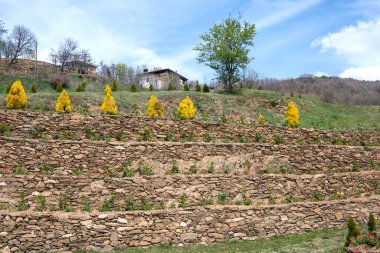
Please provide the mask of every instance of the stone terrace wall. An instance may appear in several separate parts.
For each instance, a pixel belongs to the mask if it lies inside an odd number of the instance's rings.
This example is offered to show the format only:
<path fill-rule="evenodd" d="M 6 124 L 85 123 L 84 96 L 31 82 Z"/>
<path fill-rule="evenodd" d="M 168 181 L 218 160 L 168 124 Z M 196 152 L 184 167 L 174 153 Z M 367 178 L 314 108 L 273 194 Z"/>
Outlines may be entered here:
<path fill-rule="evenodd" d="M 152 161 L 156 164 L 171 164 L 173 160 L 182 160 L 195 163 L 215 156 L 226 157 L 241 154 L 252 154 L 252 158 L 263 161 L 267 157 L 278 157 L 285 161 L 291 166 L 302 172 L 307 172 L 310 166 L 320 171 L 326 171 L 330 168 L 341 168 L 343 163 L 352 169 L 372 170 L 380 165 L 380 147 L 361 147 L 314 145 L 281 145 L 259 144 L 222 144 L 200 143 L 177 143 L 169 142 L 153 143 L 127 142 L 81 141 L 52 141 L 30 140 L 0 137 L 0 168 L 9 168 L 15 165 L 21 165 L 33 171 L 38 171 L 40 166 L 48 164 L 61 171 L 71 171 L 76 166 L 83 166 L 86 170 L 102 168 L 106 166 L 114 168 L 121 167 L 128 161 L 134 161 L 143 159 Z"/>
<path fill-rule="evenodd" d="M 84 195 L 89 196 L 95 209 L 99 209 L 105 198 L 110 198 L 114 193 L 118 201 L 128 197 L 132 197 L 138 202 L 142 196 L 151 204 L 156 204 L 163 200 L 166 207 L 169 207 L 171 203 L 177 203 L 181 196 L 185 194 L 188 205 L 197 205 L 202 200 L 213 200 L 213 203 L 217 203 L 218 195 L 222 192 L 228 193 L 228 203 L 234 204 L 238 200 L 242 205 L 243 195 L 255 204 L 266 204 L 270 198 L 277 203 L 284 201 L 287 197 L 292 197 L 298 201 L 313 200 L 317 191 L 324 199 L 337 198 L 339 193 L 344 193 L 345 197 L 358 197 L 368 195 L 380 194 L 380 171 L 376 172 L 345 173 L 328 175 L 323 174 L 317 175 L 271 175 L 249 176 L 201 175 L 186 175 L 142 177 L 136 177 L 120 179 L 115 178 L 77 177 L 69 176 L 65 177 L 33 175 L 3 175 L 0 179 L 0 203 L 12 206 L 16 206 L 21 193 L 25 193 L 32 209 L 36 204 L 34 195 L 41 194 L 46 197 L 47 205 L 53 204 L 57 205 L 60 194 L 63 193 L 71 197 L 70 206 L 78 210 L 83 206 L 80 196 Z"/>
<path fill-rule="evenodd" d="M 168 131 L 172 131 L 174 140 L 179 140 L 182 135 L 186 136 L 190 133 L 194 133 L 194 141 L 203 141 L 205 136 L 209 135 L 215 140 L 222 140 L 227 137 L 236 142 L 241 135 L 253 141 L 256 139 L 256 133 L 262 133 L 266 142 L 274 141 L 275 135 L 280 135 L 288 144 L 295 144 L 302 141 L 306 144 L 325 143 L 359 145 L 380 145 L 380 133 L 363 131 L 359 132 L 349 131 L 327 131 L 307 129 L 296 129 L 270 126 L 266 127 L 256 126 L 230 125 L 192 121 L 178 121 L 166 119 L 155 119 L 144 117 L 114 116 L 104 116 L 100 115 L 92 116 L 87 116 L 76 114 L 37 113 L 21 111 L 7 110 L 0 110 L 0 123 L 5 124 L 12 127 L 12 135 L 25 137 L 30 136 L 30 129 L 38 125 L 42 127 L 42 133 L 46 136 L 52 138 L 57 138 L 57 135 L 64 130 L 69 130 L 71 137 L 85 138 L 85 129 L 91 129 L 96 133 L 108 138 L 116 138 L 117 132 L 124 131 L 127 140 L 135 140 L 139 138 L 144 129 L 148 129 L 152 132 L 152 137 L 158 139 L 163 138 L 167 135 Z"/>
<path fill-rule="evenodd" d="M 283 205 L 255 207 L 235 206 L 195 208 L 191 208 L 180 210 L 166 209 L 168 210 L 126 212 L 101 214 L 95 213 L 58 213 L 10 212 L 0 211 L 0 249 L 5 248 L 15 251 L 28 252 L 36 252 L 57 250 L 61 251 L 74 250 L 80 248 L 109 250 L 113 248 L 132 246 L 144 246 L 168 242 L 176 243 L 199 242 L 204 242 L 208 243 L 236 239 L 248 240 L 263 237 L 271 237 L 276 235 L 298 233 L 306 231 L 312 231 L 335 227 L 345 224 L 348 218 L 352 217 L 359 221 L 364 221 L 370 213 L 380 216 L 380 197 L 372 197 L 367 199 L 311 203 L 300 203 Z"/>

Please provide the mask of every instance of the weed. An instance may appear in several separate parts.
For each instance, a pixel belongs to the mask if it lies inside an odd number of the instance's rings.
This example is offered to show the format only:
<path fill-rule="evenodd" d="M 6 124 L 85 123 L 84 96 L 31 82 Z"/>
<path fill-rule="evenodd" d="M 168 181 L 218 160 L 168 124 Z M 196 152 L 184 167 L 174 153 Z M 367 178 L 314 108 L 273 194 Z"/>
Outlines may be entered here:
<path fill-rule="evenodd" d="M 37 195 L 36 197 L 35 195 L 35 198 L 38 204 L 36 208 L 36 211 L 45 211 L 46 207 L 46 200 L 45 196 L 41 195 Z"/>
<path fill-rule="evenodd" d="M 20 199 L 17 206 L 17 211 L 23 211 L 28 209 L 28 204 L 26 198 L 25 200 L 26 195 L 23 191 L 20 195 Z"/>
<path fill-rule="evenodd" d="M 213 140 L 213 137 L 208 133 L 207 133 L 203 135 L 203 138 L 204 142 L 209 142 Z"/>
<path fill-rule="evenodd" d="M 175 160 L 173 160 L 172 165 L 171 173 L 174 174 L 175 174 L 179 173 L 179 169 L 178 162 Z"/>
<path fill-rule="evenodd" d="M 75 167 L 72 171 L 73 175 L 76 176 L 81 176 L 83 173 L 83 167 L 81 166 L 77 166 L 79 167 Z"/>
<path fill-rule="evenodd" d="M 263 134 L 264 133 L 256 132 L 255 135 L 256 142 L 263 143 L 265 142 L 265 138 Z"/>
<path fill-rule="evenodd" d="M 74 211 L 72 207 L 70 205 L 71 200 L 69 196 L 65 194 L 60 194 L 59 199 L 58 209 L 62 211 L 69 212 L 70 212 Z"/>
<path fill-rule="evenodd" d="M 97 141 L 101 140 L 101 136 L 98 134 L 94 133 L 92 129 L 88 128 L 85 129 L 85 134 L 86 138 L 93 141 Z"/>
<path fill-rule="evenodd" d="M 50 174 L 51 168 L 49 165 L 45 164 L 40 167 L 40 171 L 41 175 L 46 175 Z"/>
<path fill-rule="evenodd" d="M 228 136 L 224 135 L 223 137 L 223 141 L 222 139 L 223 143 L 227 143 L 231 142 L 231 138 Z"/>
<path fill-rule="evenodd" d="M 322 201 L 324 200 L 324 196 L 320 192 L 316 191 L 313 195 L 313 201 Z"/>
<path fill-rule="evenodd" d="M 192 174 L 196 174 L 198 171 L 197 167 L 195 166 L 197 165 L 191 165 L 189 169 L 189 172 Z"/>
<path fill-rule="evenodd" d="M 70 132 L 68 130 L 64 130 L 58 134 L 57 138 L 60 140 L 66 140 L 71 138 L 69 138 L 70 136 Z"/>
<path fill-rule="evenodd" d="M 179 201 L 179 208 L 184 208 L 188 207 L 186 195 L 181 195 Z"/>
<path fill-rule="evenodd" d="M 168 130 L 166 133 L 164 140 L 167 141 L 173 141 L 174 139 L 172 131 Z"/>
<path fill-rule="evenodd" d="M 285 144 L 285 142 L 282 136 L 278 134 L 277 134 L 274 136 L 273 143 L 277 145 L 280 144 Z"/>
<path fill-rule="evenodd" d="M 224 115 L 222 115 L 220 119 L 220 122 L 224 124 L 227 124 L 228 122 L 228 118 Z"/>
<path fill-rule="evenodd" d="M 102 168 L 104 169 L 103 170 L 108 176 L 113 177 L 117 177 L 117 175 L 118 175 L 116 170 L 112 168 L 106 166 Z"/>
<path fill-rule="evenodd" d="M 250 142 L 249 138 L 248 138 L 243 134 L 239 134 L 238 138 L 238 142 L 242 143 L 246 143 Z"/>
<path fill-rule="evenodd" d="M 222 205 L 225 205 L 227 203 L 228 197 L 228 193 L 224 192 L 221 192 L 218 196 L 218 203 Z"/>
<path fill-rule="evenodd" d="M 23 166 L 21 165 L 17 165 L 12 167 L 12 172 L 17 175 L 21 175 L 28 174 L 28 170 Z"/>
<path fill-rule="evenodd" d="M 90 212 L 94 209 L 93 208 L 90 197 L 86 195 L 82 195 L 81 197 L 82 205 L 83 203 L 82 207 L 82 211 L 89 212 Z"/>
<path fill-rule="evenodd" d="M 42 137 L 41 136 L 43 132 L 43 130 L 44 130 L 42 125 L 38 124 L 37 125 L 29 129 L 29 134 L 30 138 L 34 139 L 38 139 Z"/>
<path fill-rule="evenodd" d="M 215 171 L 215 167 L 214 162 L 211 162 L 211 163 L 208 169 L 208 173 L 213 174 Z"/>
<path fill-rule="evenodd" d="M 140 198 L 141 204 L 141 209 L 144 210 L 151 210 L 153 207 L 151 204 L 147 202 L 146 198 L 143 196 Z"/>
<path fill-rule="evenodd" d="M 152 133 L 150 129 L 144 129 L 144 131 L 140 133 L 140 137 L 138 137 L 137 141 L 152 141 Z"/>
<path fill-rule="evenodd" d="M 131 165 L 131 161 L 127 161 L 124 166 L 124 170 L 122 176 L 123 177 L 133 177 L 135 174 L 135 172 L 129 169 L 130 165 Z"/>
<path fill-rule="evenodd" d="M 132 211 L 133 210 L 137 210 L 140 208 L 135 204 L 134 199 L 132 196 L 128 196 L 128 197 L 124 199 L 125 207 L 126 205 L 126 210 Z"/>
<path fill-rule="evenodd" d="M 140 175 L 145 176 L 143 175 L 147 176 L 150 176 L 154 174 L 152 169 L 149 165 L 142 161 L 139 161 L 137 171 L 138 171 Z"/>
<path fill-rule="evenodd" d="M 120 210 L 120 208 L 115 202 L 116 198 L 115 195 L 113 195 L 109 198 L 106 198 L 103 202 L 99 210 L 101 212 L 118 211 Z"/>
<path fill-rule="evenodd" d="M 11 128 L 8 126 L 4 124 L 0 124 L 0 134 L 6 136 L 6 137 L 10 137 L 11 135 Z"/>
<path fill-rule="evenodd" d="M 121 131 L 117 132 L 116 137 L 117 140 L 120 141 L 126 141 L 126 139 L 125 134 L 123 130 L 119 130 Z"/>

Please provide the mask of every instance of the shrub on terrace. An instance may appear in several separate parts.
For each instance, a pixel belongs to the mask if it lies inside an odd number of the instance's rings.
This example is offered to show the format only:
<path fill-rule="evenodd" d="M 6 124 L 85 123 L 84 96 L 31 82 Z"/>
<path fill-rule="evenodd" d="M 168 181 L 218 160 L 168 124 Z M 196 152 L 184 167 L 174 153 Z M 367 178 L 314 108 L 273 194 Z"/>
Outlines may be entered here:
<path fill-rule="evenodd" d="M 287 106 L 285 116 L 285 124 L 290 127 L 296 128 L 298 127 L 300 122 L 299 119 L 299 112 L 293 101 L 290 101 Z"/>
<path fill-rule="evenodd" d="M 16 80 L 12 85 L 8 95 L 6 98 L 6 107 L 9 109 L 22 109 L 26 107 L 27 101 L 27 97 L 23 86 L 20 80 Z"/>
<path fill-rule="evenodd" d="M 102 102 L 101 111 L 104 114 L 117 114 L 118 111 L 117 110 L 115 99 L 112 97 L 111 93 L 111 89 L 109 85 L 107 83 L 105 90 L 104 89 L 105 96 Z"/>
<path fill-rule="evenodd" d="M 196 110 L 191 100 L 187 95 L 186 98 L 181 101 L 178 108 L 178 114 L 181 119 L 194 119 L 196 112 Z"/>
<path fill-rule="evenodd" d="M 65 113 L 63 112 L 69 113 L 72 111 L 71 106 L 71 102 L 68 94 L 65 89 L 61 92 L 61 93 L 57 101 L 56 106 L 56 112 L 61 113 Z"/>
<path fill-rule="evenodd" d="M 147 104 L 148 106 L 147 111 L 147 115 L 151 117 L 162 117 L 164 111 L 164 107 L 162 103 L 158 100 L 156 96 L 152 95 L 149 100 Z"/>

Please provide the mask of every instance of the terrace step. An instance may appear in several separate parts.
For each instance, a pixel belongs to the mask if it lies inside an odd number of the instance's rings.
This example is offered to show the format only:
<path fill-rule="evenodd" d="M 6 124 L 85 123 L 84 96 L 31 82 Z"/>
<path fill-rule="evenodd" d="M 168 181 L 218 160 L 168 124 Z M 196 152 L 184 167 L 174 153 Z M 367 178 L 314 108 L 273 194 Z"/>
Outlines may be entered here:
<path fill-rule="evenodd" d="M 0 249 L 6 248 L 21 252 L 42 251 L 66 251 L 80 249 L 88 249 L 111 250 L 115 248 L 133 246 L 145 246 L 166 243 L 209 243 L 239 239 L 244 240 L 253 240 L 259 238 L 266 238 L 286 234 L 301 233 L 307 231 L 315 231 L 344 225 L 350 216 L 359 222 L 364 222 L 369 213 L 380 216 L 380 196 L 374 196 L 369 198 L 348 200 L 326 201 L 311 203 L 299 203 L 271 206 L 214 206 L 195 208 L 146 211 L 117 212 L 103 213 L 94 212 L 90 213 L 34 212 L 14 212 L 0 211 L 0 228 L 1 232 L 0 241 Z"/>
<path fill-rule="evenodd" d="M 224 142 L 228 141 L 237 142 L 281 142 L 291 144 L 345 144 L 361 146 L 362 145 L 380 145 L 380 133 L 367 131 L 327 131 L 308 129 L 298 129 L 270 126 L 263 127 L 259 126 L 231 125 L 193 121 L 179 121 L 167 119 L 159 119 L 144 117 L 132 117 L 124 115 L 114 116 L 93 115 L 67 114 L 48 113 L 8 110 L 0 110 L 0 122 L 11 129 L 11 135 L 15 137 L 32 138 L 71 139 L 107 139 L 116 140 L 116 138 L 128 140 L 135 140 L 143 138 L 155 140 L 198 141 L 207 141 Z"/>
<path fill-rule="evenodd" d="M 286 203 L 305 201 L 320 201 L 330 199 L 337 199 L 356 198 L 380 194 L 380 171 L 309 175 L 274 175 L 244 176 L 222 175 L 185 175 L 115 178 L 77 176 L 20 175 L 4 174 L 0 179 L 0 205 L 6 206 L 10 209 L 14 209 L 18 206 L 22 193 L 31 210 L 39 206 L 39 202 L 36 196 L 44 196 L 47 211 L 51 205 L 59 206 L 60 198 L 66 197 L 69 206 L 75 210 L 81 210 L 85 203 L 82 196 L 86 196 L 86 201 L 92 205 L 94 209 L 99 210 L 106 200 L 113 199 L 114 204 L 122 209 L 141 208 L 166 208 L 182 206 L 200 206 L 218 204 L 258 205 Z M 124 203 L 128 200 L 129 204 Z"/>

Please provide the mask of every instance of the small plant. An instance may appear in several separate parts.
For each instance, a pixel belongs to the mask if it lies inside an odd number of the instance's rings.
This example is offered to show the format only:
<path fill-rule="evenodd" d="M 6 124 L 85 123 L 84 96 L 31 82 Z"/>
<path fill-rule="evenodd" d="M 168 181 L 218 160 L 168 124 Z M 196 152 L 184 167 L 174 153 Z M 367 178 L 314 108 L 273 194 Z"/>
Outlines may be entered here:
<path fill-rule="evenodd" d="M 249 138 L 248 138 L 243 134 L 240 133 L 238 137 L 238 142 L 242 143 L 246 143 L 250 142 Z"/>
<path fill-rule="evenodd" d="M 213 137 L 208 133 L 207 133 L 203 135 L 203 139 L 205 142 L 209 142 L 213 140 Z"/>
<path fill-rule="evenodd" d="M 175 209 L 176 207 L 176 205 L 173 201 L 169 206 L 170 209 Z"/>
<path fill-rule="evenodd" d="M 116 173 L 115 169 L 105 166 L 104 168 L 103 166 L 103 170 L 105 174 L 106 173 L 109 177 L 117 177 L 117 171 Z"/>
<path fill-rule="evenodd" d="M 198 206 L 202 206 L 213 205 L 214 203 L 214 201 L 210 198 L 201 198 L 197 203 L 196 205 Z"/>
<path fill-rule="evenodd" d="M 302 139 L 300 139 L 295 142 L 296 145 L 300 145 L 300 146 L 304 145 L 304 140 Z"/>
<path fill-rule="evenodd" d="M 370 214 L 369 217 L 367 225 L 368 227 L 368 232 L 370 232 L 370 233 L 375 231 L 377 226 L 376 227 L 376 222 L 375 218 L 373 214 Z"/>
<path fill-rule="evenodd" d="M 136 84 L 133 83 L 133 85 L 132 83 L 129 89 L 130 92 L 137 92 L 137 88 Z"/>
<path fill-rule="evenodd" d="M 85 135 L 87 139 L 95 141 L 101 140 L 101 136 L 100 135 L 95 133 L 94 131 L 93 133 L 93 130 L 89 128 L 86 128 L 85 131 Z"/>
<path fill-rule="evenodd" d="M 37 93 L 37 90 L 36 85 L 34 82 L 31 87 L 31 93 Z"/>
<path fill-rule="evenodd" d="M 201 92 L 202 90 L 201 86 L 199 84 L 197 80 L 195 87 L 195 91 L 197 92 Z"/>
<path fill-rule="evenodd" d="M 243 205 L 249 206 L 252 205 L 253 201 L 252 203 L 252 200 L 248 199 L 244 199 L 243 201 Z"/>
<path fill-rule="evenodd" d="M 23 211 L 28 209 L 28 204 L 26 198 L 25 200 L 26 195 L 23 191 L 20 195 L 20 199 L 17 206 L 17 211 Z"/>
<path fill-rule="evenodd" d="M 40 167 L 40 171 L 41 175 L 46 175 L 50 174 L 51 168 L 49 165 L 45 164 Z"/>
<path fill-rule="evenodd" d="M 0 206 L 0 210 L 5 210 L 9 207 L 6 205 L 1 203 Z"/>
<path fill-rule="evenodd" d="M 90 197 L 86 195 L 82 195 L 81 197 L 82 205 L 82 211 L 86 212 L 90 212 L 94 209 L 93 208 Z"/>
<path fill-rule="evenodd" d="M 196 112 L 196 110 L 192 101 L 187 95 L 186 98 L 181 101 L 178 107 L 178 114 L 181 120 L 189 120 L 194 119 Z"/>
<path fill-rule="evenodd" d="M 173 160 L 172 165 L 171 173 L 174 174 L 175 174 L 179 173 L 179 169 L 178 162 L 175 160 Z"/>
<path fill-rule="evenodd" d="M 118 85 L 117 80 L 113 79 L 112 82 L 111 91 L 114 92 L 118 91 Z"/>
<path fill-rule="evenodd" d="M 347 223 L 348 231 L 348 235 L 346 237 L 345 247 L 348 247 L 351 243 L 352 239 L 358 237 L 356 236 L 360 235 L 360 231 L 353 218 L 349 218 Z"/>
<path fill-rule="evenodd" d="M 28 171 L 24 166 L 20 165 L 16 165 L 12 167 L 12 172 L 17 175 L 23 175 L 28 174 Z"/>
<path fill-rule="evenodd" d="M 185 83 L 183 89 L 183 91 L 190 91 L 189 87 L 187 83 Z"/>
<path fill-rule="evenodd" d="M 21 82 L 22 81 L 16 80 L 11 87 L 9 92 L 6 98 L 6 107 L 9 109 L 22 109 L 26 107 L 27 101 L 27 97 L 23 86 Z"/>
<path fill-rule="evenodd" d="M 224 115 L 222 115 L 220 119 L 220 122 L 224 124 L 227 124 L 228 122 L 228 118 Z"/>
<path fill-rule="evenodd" d="M 219 204 L 225 205 L 227 202 L 228 198 L 228 194 L 225 192 L 221 192 L 218 196 L 218 200 Z"/>
<path fill-rule="evenodd" d="M 209 92 L 209 88 L 205 83 L 203 87 L 203 92 Z"/>
<path fill-rule="evenodd" d="M 109 198 L 107 198 L 103 201 L 101 206 L 99 210 L 101 212 L 109 212 L 115 210 L 115 211 L 121 208 L 115 204 L 115 199 L 116 199 L 115 195 L 113 195 Z"/>
<path fill-rule="evenodd" d="M 123 177 L 133 177 L 135 174 L 135 172 L 129 169 L 130 165 L 131 165 L 131 161 L 127 161 L 124 166 L 124 170 L 122 176 Z"/>
<path fill-rule="evenodd" d="M 140 137 L 136 140 L 141 141 L 151 141 L 152 139 L 152 131 L 149 129 L 144 129 L 143 132 L 140 133 Z"/>
<path fill-rule="evenodd" d="M 137 170 L 139 174 L 139 175 L 144 176 L 150 176 L 154 174 L 152 168 L 147 164 L 141 161 L 139 161 Z"/>
<path fill-rule="evenodd" d="M 278 134 L 277 134 L 274 136 L 273 143 L 277 145 L 280 144 L 285 144 L 285 142 L 282 136 Z"/>
<path fill-rule="evenodd" d="M 144 210 L 151 210 L 153 208 L 151 204 L 147 202 L 146 198 L 143 196 L 140 198 L 141 205 L 141 209 Z"/>
<path fill-rule="evenodd" d="M 173 134 L 171 130 L 168 130 L 166 133 L 164 140 L 167 141 L 173 141 L 174 139 Z"/>
<path fill-rule="evenodd" d="M 215 170 L 215 167 L 214 162 L 211 162 L 211 163 L 208 169 L 208 173 L 213 174 L 214 174 Z"/>
<path fill-rule="evenodd" d="M 38 196 L 35 196 L 36 201 L 38 204 L 36 208 L 36 211 L 45 211 L 46 209 L 46 200 L 45 196 L 41 195 L 36 195 Z"/>
<path fill-rule="evenodd" d="M 83 173 L 83 167 L 81 166 L 77 166 L 79 167 L 74 167 L 74 169 L 72 171 L 73 175 L 76 176 L 81 176 Z"/>
<path fill-rule="evenodd" d="M 181 195 L 179 201 L 179 208 L 184 208 L 188 207 L 186 195 Z"/>
<path fill-rule="evenodd" d="M 73 209 L 70 205 L 71 200 L 69 196 L 65 194 L 60 194 L 59 199 L 58 209 L 62 211 L 68 212 L 72 212 L 73 210 Z"/>
<path fill-rule="evenodd" d="M 58 92 L 62 92 L 63 90 L 63 88 L 62 83 L 58 83 L 56 87 L 56 91 Z"/>
<path fill-rule="evenodd" d="M 28 132 L 29 132 L 29 134 L 30 138 L 34 139 L 38 139 L 41 138 L 43 131 L 43 126 L 39 124 L 35 125 L 34 127 L 30 128 Z"/>
<path fill-rule="evenodd" d="M 5 136 L 10 137 L 11 135 L 11 128 L 8 126 L 4 124 L 0 124 L 0 134 Z"/>
<path fill-rule="evenodd" d="M 189 169 L 189 172 L 192 174 L 196 174 L 198 171 L 197 167 L 195 165 L 191 165 Z"/>
<path fill-rule="evenodd" d="M 140 208 L 135 204 L 134 199 L 132 196 L 128 196 L 128 197 L 124 199 L 125 207 L 126 205 L 126 210 L 133 211 L 133 210 L 137 210 Z"/>
<path fill-rule="evenodd" d="M 314 193 L 313 197 L 313 201 L 323 201 L 324 200 L 324 196 L 321 194 L 323 193 L 321 193 L 317 191 L 317 192 Z"/>
<path fill-rule="evenodd" d="M 299 116 L 299 112 L 293 101 L 290 101 L 287 106 L 285 116 L 285 125 L 290 126 L 288 127 L 296 128 L 298 127 L 300 123 Z"/>
<path fill-rule="evenodd" d="M 225 135 L 224 134 L 222 141 L 224 142 L 222 143 L 227 143 L 231 142 L 231 138 L 229 136 Z"/>
<path fill-rule="evenodd" d="M 289 196 L 285 198 L 286 203 L 294 203 L 300 201 L 292 195 Z"/>
<path fill-rule="evenodd" d="M 118 131 L 116 135 L 116 139 L 119 141 L 126 141 L 125 134 L 123 130 L 119 130 L 121 131 Z"/>
<path fill-rule="evenodd" d="M 150 84 L 149 87 L 149 91 L 154 91 L 154 88 L 152 84 Z"/>
<path fill-rule="evenodd" d="M 263 134 L 264 133 L 258 132 L 256 132 L 255 135 L 256 142 L 262 143 L 265 142 L 265 138 Z"/>
<path fill-rule="evenodd" d="M 258 119 L 259 124 L 262 126 L 266 126 L 267 124 L 267 123 L 264 116 L 261 114 L 259 114 Z"/>

